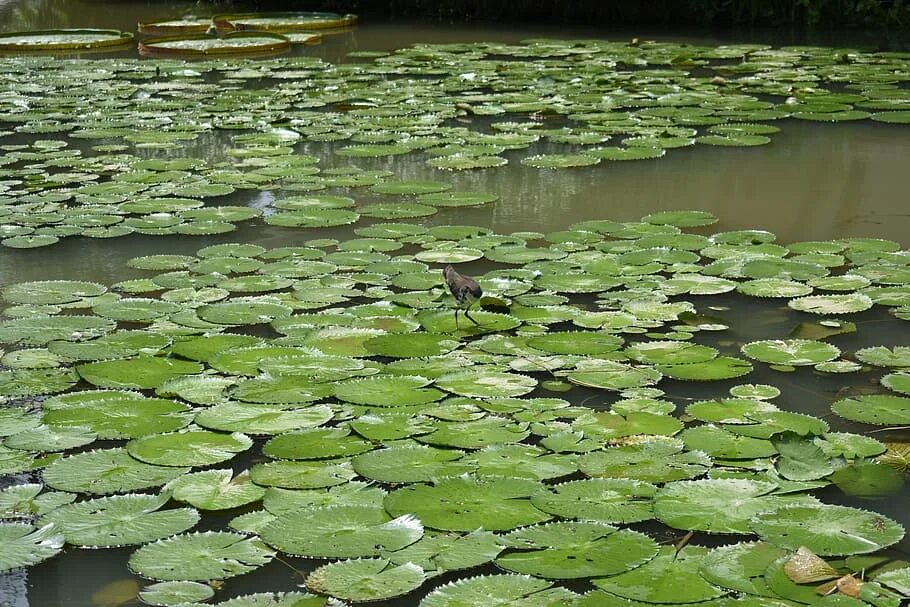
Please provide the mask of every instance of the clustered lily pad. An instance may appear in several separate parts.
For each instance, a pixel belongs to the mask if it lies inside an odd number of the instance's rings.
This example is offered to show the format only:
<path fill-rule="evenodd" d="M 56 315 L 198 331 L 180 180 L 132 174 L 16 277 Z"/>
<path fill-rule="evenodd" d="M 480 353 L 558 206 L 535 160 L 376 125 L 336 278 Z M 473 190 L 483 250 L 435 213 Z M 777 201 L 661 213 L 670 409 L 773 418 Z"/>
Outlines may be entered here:
<path fill-rule="evenodd" d="M 129 570 L 156 583 L 142 591 L 143 601 L 162 604 L 208 600 L 213 588 L 197 582 L 232 578 L 264 567 L 280 554 L 321 560 L 302 581 L 311 592 L 257 594 L 221 602 L 226 607 L 357 602 L 420 596 L 421 606 L 738 602 L 773 606 L 817 600 L 816 586 L 792 573 L 805 551 L 846 559 L 825 565 L 839 575 L 868 569 L 864 602 L 909 587 L 901 568 L 878 572 L 905 529 L 883 514 L 821 501 L 835 491 L 867 499 L 899 492 L 910 458 L 905 445 L 830 428 L 843 420 L 892 429 L 910 424 L 909 348 L 837 341 L 866 321 L 910 319 L 906 252 L 896 242 L 865 237 L 785 245 L 761 229 L 711 232 L 719 218 L 705 211 L 659 211 L 635 221 L 589 220 L 549 234 L 499 234 L 487 227 L 402 221 L 496 203 L 496 193 L 454 190 L 448 181 L 400 179 L 390 171 L 327 167 L 298 147 L 336 142 L 334 154 L 355 163 L 413 154 L 439 170 L 493 169 L 518 150 L 521 172 L 610 170 L 618 161 L 651 161 L 696 146 L 771 145 L 777 119 L 904 121 L 906 95 L 890 81 L 907 72 L 905 56 L 856 52 L 854 60 L 888 81 L 871 81 L 819 48 L 533 40 L 523 43 L 422 45 L 336 66 L 312 57 L 185 65 L 106 59 L 67 67 L 39 58 L 1 60 L 12 81 L 48 84 L 18 87 L 2 116 L 16 132 L 60 135 L 2 149 L 1 244 L 26 249 L 72 237 L 221 234 L 260 217 L 275 230 L 337 228 L 331 236 L 273 249 L 253 243 L 220 243 L 195 252 L 143 255 L 128 262 L 136 277 L 111 286 L 75 279 L 3 284 L 4 318 L 0 320 L 0 473 L 40 473 L 40 480 L 0 490 L 0 571 L 37 564 L 64 548 L 130 546 Z M 770 299 L 800 324 L 788 335 L 741 338 L 724 304 L 748 298 Z M 823 404 L 837 415 L 829 420 L 788 410 L 803 393 L 753 382 L 788 372 L 850 384 Z M 468 316 L 458 315 L 440 270 L 447 263 L 475 274 L 485 293 Z M 227 143 L 224 161 L 181 157 L 178 152 L 201 136 L 218 133 Z M 216 23 L 292 30 L 300 18 L 232 15 Z M 622 527 L 641 522 L 693 545 L 660 548 L 655 536 Z M 241 34 L 191 43 L 205 51 L 273 35 Z M 753 541 L 706 549 L 707 534 L 746 536 Z M 554 128 L 527 115 L 564 117 L 570 126 Z M 198 511 L 229 513 L 221 529 Z M 582 595 L 564 580 L 581 580 L 597 588 Z M 813 83 L 786 104 L 794 81 Z M 488 133 L 471 116 L 496 116 Z M 676 396 L 687 389 L 700 393 L 690 402 Z M 507 573 L 482 574 L 492 564 Z"/>

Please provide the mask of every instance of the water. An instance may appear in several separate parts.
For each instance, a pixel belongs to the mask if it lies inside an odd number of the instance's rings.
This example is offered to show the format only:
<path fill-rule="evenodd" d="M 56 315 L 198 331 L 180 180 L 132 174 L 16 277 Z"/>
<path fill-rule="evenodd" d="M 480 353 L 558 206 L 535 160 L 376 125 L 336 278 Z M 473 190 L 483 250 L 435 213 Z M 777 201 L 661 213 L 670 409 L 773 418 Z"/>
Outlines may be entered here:
<path fill-rule="evenodd" d="M 561 146 L 538 144 L 527 150 L 503 154 L 513 162 L 499 169 L 448 174 L 427 167 L 420 156 L 349 160 L 332 156 L 333 144 L 299 144 L 296 151 L 320 156 L 323 167 L 351 165 L 390 170 L 402 179 L 445 179 L 457 190 L 478 190 L 499 194 L 501 203 L 482 209 L 446 209 L 420 222 L 430 225 L 457 223 L 489 226 L 499 233 L 558 230 L 587 219 L 634 220 L 653 211 L 696 208 L 710 211 L 722 219 L 710 232 L 760 227 L 776 233 L 781 243 L 870 235 L 910 244 L 909 172 L 910 142 L 906 129 L 865 121 L 832 125 L 787 119 L 776 123 L 782 130 L 769 145 L 752 148 L 714 148 L 706 145 L 676 151 L 657 161 L 617 162 L 569 171 L 542 171 L 518 165 L 517 159 L 529 154 L 561 151 Z M 68 238 L 53 247 L 23 251 L 0 248 L 0 286 L 19 281 L 77 277 L 109 284 L 144 274 L 123 265 L 130 257 L 160 253 L 188 253 L 217 242 L 253 242 L 269 248 L 300 243 L 318 234 L 272 227 L 256 220 L 242 224 L 237 232 L 213 237 L 154 237 L 137 235 L 107 240 Z M 72 549 L 30 570 L 27 577 L 19 573 L 0 575 L 0 605 L 12 607 L 119 605 L 118 588 L 128 598 L 143 581 L 127 572 L 125 562 L 132 549 L 90 551 Z M 633 33 L 536 26 L 520 27 L 373 22 L 364 20 L 354 31 L 325 37 L 323 45 L 302 51 L 337 63 L 353 50 L 391 50 L 417 42 L 516 41 L 539 36 L 629 38 Z M 5 31 L 69 27 L 97 27 L 133 30 L 135 22 L 230 10 L 237 6 L 184 2 L 130 2 L 102 3 L 85 0 L 0 0 L 0 28 Z M 719 335 L 728 350 L 750 340 L 786 337 L 796 317 L 785 307 L 737 297 L 735 312 L 727 295 L 698 299 L 699 310 L 714 306 L 712 313 L 734 328 Z M 836 392 L 846 384 L 843 376 L 825 377 L 803 368 L 789 375 L 761 369 L 748 378 L 751 383 L 773 383 L 783 389 L 782 407 L 825 417 Z M 254 573 L 229 580 L 219 599 L 248 592 L 291 590 L 303 580 L 292 568 L 307 571 L 319 563 L 289 558 L 287 563 L 276 561 Z M 892 345 L 906 343 L 906 330 L 879 309 L 856 316 L 861 331 L 836 341 L 846 352 L 871 344 Z M 725 382 L 705 387 L 667 380 L 660 385 L 679 405 L 726 390 Z M 910 516 L 901 508 L 910 494 L 906 489 L 902 495 L 870 504 L 831 494 L 825 500 L 870 507 L 910 526 Z M 742 41 L 817 42 L 778 32 L 763 32 Z M 241 191 L 219 200 L 220 204 L 252 204 L 260 192 Z M 591 391 L 583 394 L 586 404 L 603 408 L 613 397 Z M 685 38 L 702 44 L 730 40 L 729 36 L 704 35 Z M 228 517 L 207 516 L 201 528 L 223 528 Z M 351 228 L 339 228 L 318 233 L 337 238 L 350 237 Z M 908 435 L 897 431 L 876 435 L 881 440 L 907 440 Z M 856 430 L 841 419 L 827 417 L 835 430 Z M 213 137 L 198 153 L 217 153 L 218 139 Z M 861 374 L 846 380 L 860 386 L 869 381 Z M 357 193 L 359 202 L 371 202 L 370 194 Z M 654 33 L 665 39 L 680 39 L 684 36 Z M 405 599 L 382 604 L 412 605 Z M 735 322 L 748 316 L 749 325 Z M 234 462 L 239 469 L 249 462 Z"/>

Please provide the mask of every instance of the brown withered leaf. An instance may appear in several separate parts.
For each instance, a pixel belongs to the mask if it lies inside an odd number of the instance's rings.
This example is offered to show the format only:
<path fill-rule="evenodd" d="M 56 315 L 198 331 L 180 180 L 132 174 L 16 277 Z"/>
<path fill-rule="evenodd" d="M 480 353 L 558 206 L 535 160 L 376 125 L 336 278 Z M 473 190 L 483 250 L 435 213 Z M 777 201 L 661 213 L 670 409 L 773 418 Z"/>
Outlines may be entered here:
<path fill-rule="evenodd" d="M 841 574 L 821 558 L 802 545 L 783 567 L 784 571 L 790 580 L 797 584 L 823 581 L 838 578 Z"/>

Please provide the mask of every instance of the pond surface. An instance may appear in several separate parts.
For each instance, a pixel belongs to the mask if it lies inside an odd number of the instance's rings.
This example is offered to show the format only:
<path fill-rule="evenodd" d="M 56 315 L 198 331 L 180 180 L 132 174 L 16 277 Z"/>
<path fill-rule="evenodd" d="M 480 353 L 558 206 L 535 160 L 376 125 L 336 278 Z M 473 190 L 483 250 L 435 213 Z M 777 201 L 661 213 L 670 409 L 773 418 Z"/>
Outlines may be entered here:
<path fill-rule="evenodd" d="M 647 214 L 692 209 L 713 213 L 719 222 L 687 231 L 704 235 L 757 228 L 775 233 L 778 243 L 869 237 L 910 245 L 909 171 L 910 139 L 906 125 L 859 120 L 832 124 L 788 118 L 774 121 L 780 129 L 769 144 L 752 147 L 690 146 L 655 160 L 612 162 L 571 169 L 543 170 L 521 164 L 521 159 L 532 154 L 562 154 L 574 150 L 573 145 L 539 142 L 500 154 L 510 162 L 500 168 L 449 172 L 431 168 L 422 154 L 350 159 L 334 154 L 350 142 L 299 142 L 294 153 L 316 156 L 322 170 L 352 166 L 368 171 L 389 171 L 392 179 L 446 181 L 456 191 L 488 192 L 500 197 L 496 204 L 473 207 L 443 207 L 432 216 L 404 220 L 424 226 L 481 225 L 499 234 L 558 231 L 588 220 L 635 222 Z M 138 256 L 166 254 L 194 255 L 200 248 L 221 243 L 253 243 L 269 249 L 299 245 L 316 238 L 349 239 L 372 220 L 332 228 L 299 230 L 270 225 L 260 218 L 238 223 L 236 232 L 201 236 L 156 236 L 135 234 L 103 239 L 68 237 L 53 245 L 34 249 L 0 248 L 0 288 L 25 281 L 84 280 L 108 285 L 150 275 L 128 266 L 127 261 Z M 87 606 L 111 607 L 136 603 L 132 597 L 146 581 L 126 570 L 132 548 L 67 551 L 24 572 L 0 573 L 0 604 L 16 607 Z M 417 43 L 500 42 L 510 44 L 539 37 L 629 40 L 633 34 L 568 28 L 467 26 L 363 22 L 349 32 L 325 36 L 323 44 L 294 52 L 337 64 L 349 61 L 348 52 L 390 51 Z M 100 27 L 133 31 L 135 22 L 206 11 L 200 3 L 119 2 L 104 6 L 83 0 L 37 0 L 0 2 L 0 28 L 6 31 L 70 27 Z M 748 383 L 774 385 L 782 391 L 781 408 L 823 418 L 838 432 L 867 432 L 874 427 L 832 416 L 829 405 L 843 394 L 882 393 L 878 382 L 882 369 L 851 374 L 819 373 L 804 365 L 786 374 L 757 361 Z M 730 328 L 724 331 L 698 333 L 698 342 L 736 356 L 741 345 L 757 340 L 786 339 L 796 325 L 816 317 L 787 308 L 786 300 L 746 298 L 731 292 L 694 298 L 697 309 Z M 217 600 L 253 592 L 294 590 L 322 561 L 287 558 L 226 582 Z M 846 354 L 870 346 L 900 346 L 908 344 L 906 322 L 896 319 L 884 305 L 849 317 L 860 330 L 830 339 Z M 898 494 L 874 501 L 850 498 L 831 485 L 817 494 L 823 501 L 874 510 L 909 526 L 906 485 Z M 213 162 L 227 160 L 233 132 L 222 131 L 203 135 L 182 151 L 135 150 L 143 158 L 193 156 Z M 736 380 L 700 383 L 665 379 L 659 386 L 680 411 L 693 401 L 723 397 Z M 562 395 L 539 389 L 530 396 L 562 396 L 574 404 L 605 410 L 619 397 L 613 392 L 578 387 Z M 275 191 L 239 189 L 218 199 L 218 205 L 251 206 L 272 213 Z M 700 44 L 768 42 L 804 43 L 766 33 L 750 39 L 720 40 L 712 36 L 658 36 L 662 40 Z M 450 122 L 491 133 L 489 124 L 514 117 L 462 116 Z M 652 521 L 632 526 L 660 540 L 676 540 L 683 535 Z M 205 515 L 196 530 L 224 530 L 236 511 Z M 378 604 L 415 605 L 428 588 L 463 577 L 449 572 L 411 596 Z M 58 136 L 16 133 L 0 139 L 0 145 L 25 144 Z M 501 265 L 482 260 L 458 266 L 475 277 Z M 871 435 L 884 442 L 907 442 L 910 437 L 904 429 Z M 349 193 L 361 205 L 385 200 L 380 195 L 360 190 Z M 265 459 L 257 453 L 231 462 L 237 472 Z M 694 544 L 723 545 L 725 537 L 699 534 Z M 908 560 L 908 539 L 895 545 L 893 553 Z M 143 61 L 133 51 L 99 57 Z M 557 117 L 540 119 L 547 129 L 565 126 Z M 584 581 L 566 585 L 579 593 L 594 588 Z M 491 564 L 471 571 L 470 575 L 499 572 Z M 123 440 L 94 443 L 93 448 L 122 446 Z M 72 146 L 92 153 L 87 143 L 71 138 Z M 593 297 L 581 296 L 582 304 L 593 305 Z M 25 474 L 6 484 L 35 477 Z"/>

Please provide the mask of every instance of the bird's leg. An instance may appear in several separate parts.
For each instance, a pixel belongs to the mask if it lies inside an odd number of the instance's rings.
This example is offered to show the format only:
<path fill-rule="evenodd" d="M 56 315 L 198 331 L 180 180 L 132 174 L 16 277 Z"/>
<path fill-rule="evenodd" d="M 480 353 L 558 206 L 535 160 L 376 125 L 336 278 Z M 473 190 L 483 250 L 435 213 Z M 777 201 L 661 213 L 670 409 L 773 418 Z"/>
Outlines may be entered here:
<path fill-rule="evenodd" d="M 464 315 L 473 323 L 477 326 L 481 326 L 479 322 L 477 322 L 474 318 L 469 315 L 469 310 L 473 302 L 470 302 L 464 311 Z"/>
<path fill-rule="evenodd" d="M 458 320 L 458 314 L 459 308 L 456 306 L 454 310 L 455 319 L 456 331 L 460 330 Z"/>

